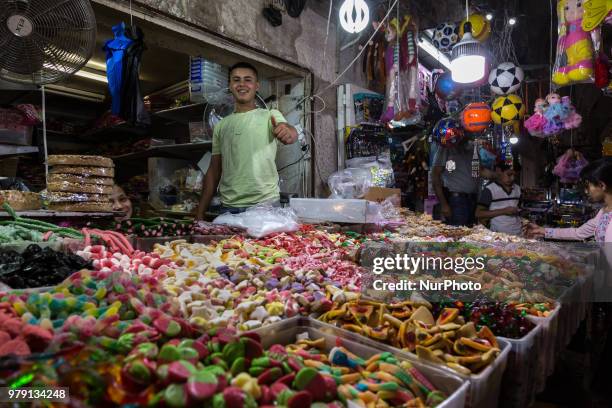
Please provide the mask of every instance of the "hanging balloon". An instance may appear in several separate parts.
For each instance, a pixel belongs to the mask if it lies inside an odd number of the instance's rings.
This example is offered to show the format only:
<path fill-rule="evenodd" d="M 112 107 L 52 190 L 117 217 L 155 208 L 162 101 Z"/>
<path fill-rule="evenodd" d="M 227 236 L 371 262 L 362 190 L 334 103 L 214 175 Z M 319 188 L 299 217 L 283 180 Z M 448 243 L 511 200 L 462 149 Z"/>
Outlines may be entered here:
<path fill-rule="evenodd" d="M 511 62 L 505 62 L 500 64 L 490 72 L 488 80 L 492 92 L 498 95 L 505 95 L 514 93 L 519 89 L 524 78 L 524 71 L 518 66 Z"/>
<path fill-rule="evenodd" d="M 465 130 L 469 132 L 476 133 L 484 131 L 491 123 L 491 108 L 485 103 L 480 102 L 476 103 L 472 103 L 466 106 L 462 114 L 462 125 Z"/>
<path fill-rule="evenodd" d="M 512 94 L 498 97 L 493 103 L 491 116 L 494 123 L 505 126 L 512 125 L 523 118 L 525 113 L 525 106 L 522 100 L 518 95 Z"/>
<path fill-rule="evenodd" d="M 437 79 L 435 87 L 435 92 L 438 97 L 445 100 L 451 100 L 456 99 L 460 96 L 462 92 L 461 85 L 453 81 L 450 71 L 443 74 Z"/>
<path fill-rule="evenodd" d="M 449 52 L 452 48 L 459 40 L 458 27 L 456 23 L 441 23 L 434 29 L 432 39 L 434 46 L 443 52 Z"/>
<path fill-rule="evenodd" d="M 433 130 L 432 136 L 434 141 L 438 143 L 444 147 L 451 147 L 456 145 L 464 139 L 465 135 L 463 130 L 457 121 L 451 118 L 446 118 L 439 121 L 436 125 Z"/>
<path fill-rule="evenodd" d="M 491 26 L 489 22 L 485 17 L 479 14 L 471 14 L 468 21 L 471 23 L 472 29 L 472 35 L 474 39 L 480 42 L 486 41 L 489 37 L 491 33 Z M 461 21 L 459 28 L 459 35 L 461 39 L 464 34 L 464 25 L 467 21 L 465 19 Z"/>

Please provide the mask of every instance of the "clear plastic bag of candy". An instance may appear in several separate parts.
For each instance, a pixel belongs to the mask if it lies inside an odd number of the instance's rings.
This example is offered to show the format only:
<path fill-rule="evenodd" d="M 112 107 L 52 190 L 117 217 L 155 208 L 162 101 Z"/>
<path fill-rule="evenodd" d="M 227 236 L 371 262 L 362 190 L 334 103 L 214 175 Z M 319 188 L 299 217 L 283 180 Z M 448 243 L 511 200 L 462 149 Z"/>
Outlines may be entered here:
<path fill-rule="evenodd" d="M 212 222 L 215 224 L 222 224 L 234 227 L 245 229 L 249 235 L 256 238 L 260 238 L 274 233 L 289 232 L 296 231 L 299 227 L 296 214 L 291 208 L 280 208 L 265 204 L 250 208 L 243 213 L 235 214 L 227 213 L 219 216 Z"/>
<path fill-rule="evenodd" d="M 330 198 L 342 198 L 346 199 L 363 198 L 365 194 L 371 185 L 371 180 L 372 176 L 371 172 L 364 168 L 349 168 L 332 173 L 328 179 L 328 184 L 332 193 Z"/>

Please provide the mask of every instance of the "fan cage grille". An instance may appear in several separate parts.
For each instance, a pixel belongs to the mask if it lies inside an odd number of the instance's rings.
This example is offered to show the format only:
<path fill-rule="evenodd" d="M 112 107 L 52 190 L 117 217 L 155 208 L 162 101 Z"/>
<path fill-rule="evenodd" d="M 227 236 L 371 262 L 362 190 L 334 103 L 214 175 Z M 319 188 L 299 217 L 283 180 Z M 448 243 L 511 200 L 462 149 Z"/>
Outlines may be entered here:
<path fill-rule="evenodd" d="M 6 0 L 0 14 L 0 77 L 8 81 L 41 85 L 58 82 L 80 70 L 92 56 L 96 38 L 96 22 L 94 12 L 89 0 Z M 24 17 L 33 26 L 30 35 L 17 36 L 9 29 L 8 19 L 16 15 Z"/>

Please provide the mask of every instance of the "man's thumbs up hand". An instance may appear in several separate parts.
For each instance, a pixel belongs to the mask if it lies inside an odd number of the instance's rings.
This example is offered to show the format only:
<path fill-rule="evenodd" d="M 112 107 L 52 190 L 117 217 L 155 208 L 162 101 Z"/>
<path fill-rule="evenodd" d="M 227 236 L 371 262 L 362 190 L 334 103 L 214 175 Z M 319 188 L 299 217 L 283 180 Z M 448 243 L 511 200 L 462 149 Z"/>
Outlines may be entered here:
<path fill-rule="evenodd" d="M 293 128 L 286 123 L 277 123 L 275 117 L 271 114 L 271 123 L 273 130 L 274 136 L 280 141 L 285 144 L 289 144 L 294 142 Z"/>

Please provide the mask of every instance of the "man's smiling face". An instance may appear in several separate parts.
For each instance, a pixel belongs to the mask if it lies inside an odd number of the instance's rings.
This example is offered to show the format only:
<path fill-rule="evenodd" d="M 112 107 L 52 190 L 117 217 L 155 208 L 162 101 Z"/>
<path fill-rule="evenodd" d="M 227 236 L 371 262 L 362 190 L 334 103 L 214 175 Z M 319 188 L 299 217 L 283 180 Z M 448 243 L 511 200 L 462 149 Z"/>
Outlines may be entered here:
<path fill-rule="evenodd" d="M 229 88 L 235 99 L 240 104 L 248 104 L 255 100 L 256 93 L 259 89 L 259 83 L 255 72 L 248 68 L 235 68 L 230 75 L 230 81 Z"/>

